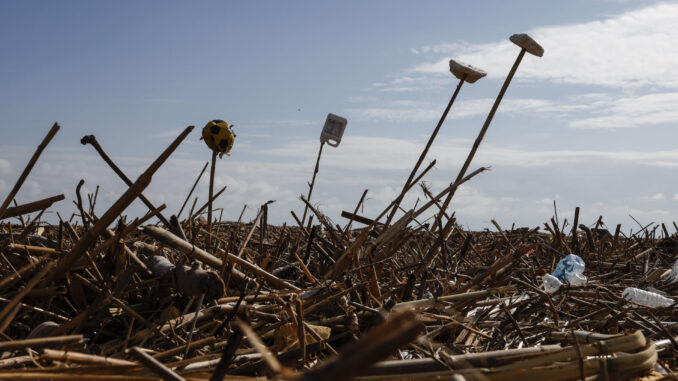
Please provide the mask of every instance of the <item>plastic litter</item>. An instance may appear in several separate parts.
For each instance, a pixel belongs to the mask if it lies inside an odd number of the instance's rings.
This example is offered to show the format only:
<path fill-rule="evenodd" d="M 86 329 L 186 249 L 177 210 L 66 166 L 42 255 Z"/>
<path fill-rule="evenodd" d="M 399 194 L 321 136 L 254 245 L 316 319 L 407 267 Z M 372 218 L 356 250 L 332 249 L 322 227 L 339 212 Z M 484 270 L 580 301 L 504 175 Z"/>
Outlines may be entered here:
<path fill-rule="evenodd" d="M 587 281 L 587 277 L 582 274 L 578 273 L 574 273 L 566 280 L 573 286 L 585 286 Z"/>
<path fill-rule="evenodd" d="M 636 288 L 631 287 L 627 287 L 622 293 L 622 298 L 637 304 L 653 308 L 662 307 L 666 307 L 670 306 L 675 303 L 673 300 L 657 293 L 647 291 Z"/>
<path fill-rule="evenodd" d="M 556 277 L 550 274 L 545 274 L 547 275 L 542 276 L 542 285 L 544 289 L 547 293 L 551 294 L 555 292 L 561 287 L 563 283 Z"/>
<path fill-rule="evenodd" d="M 568 282 L 574 286 L 581 286 L 586 285 L 587 277 L 583 275 L 585 268 L 585 263 L 582 258 L 574 254 L 569 254 L 559 261 L 552 275 L 562 282 Z"/>
<path fill-rule="evenodd" d="M 668 276 L 666 280 L 669 282 L 673 282 L 678 281 L 678 260 L 676 260 L 672 267 L 672 269 Z"/>
<path fill-rule="evenodd" d="M 320 140 L 323 144 L 327 142 L 330 146 L 337 147 L 340 143 L 347 124 L 347 119 L 331 113 L 329 113 L 326 120 L 325 124 L 321 133 Z"/>

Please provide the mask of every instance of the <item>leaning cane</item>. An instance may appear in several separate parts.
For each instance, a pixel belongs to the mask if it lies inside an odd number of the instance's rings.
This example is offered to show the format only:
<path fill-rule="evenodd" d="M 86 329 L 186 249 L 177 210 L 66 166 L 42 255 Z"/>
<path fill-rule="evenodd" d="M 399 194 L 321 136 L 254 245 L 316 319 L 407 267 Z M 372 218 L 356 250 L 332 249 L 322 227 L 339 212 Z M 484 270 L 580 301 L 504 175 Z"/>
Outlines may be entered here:
<path fill-rule="evenodd" d="M 486 72 L 472 66 L 454 60 L 450 60 L 450 70 L 453 75 L 460 80 L 450 100 L 430 138 L 410 174 L 400 194 L 395 201 L 393 208 L 385 223 L 386 227 L 389 225 L 405 195 L 426 155 L 438 133 L 462 86 L 465 82 L 474 83 L 479 79 L 486 76 Z"/>
<path fill-rule="evenodd" d="M 107 153 L 103 149 L 94 135 L 86 135 L 80 141 L 82 145 L 90 145 L 98 152 L 100 156 L 109 166 L 123 181 L 129 188 L 133 183 L 119 167 L 115 164 Z M 158 209 L 141 193 L 138 198 L 152 211 Z M 157 218 L 167 227 L 171 226 L 169 222 L 161 213 L 157 213 Z"/>
<path fill-rule="evenodd" d="M 538 57 L 542 57 L 544 52 L 543 48 L 527 34 L 515 34 L 510 37 L 510 41 L 519 46 L 521 50 L 513 65 L 492 107 L 480 132 L 476 139 L 472 148 L 467 158 L 454 183 L 456 183 L 463 178 L 487 130 L 510 83 L 526 51 L 527 52 Z M 447 196 L 443 204 L 439 213 L 439 218 L 442 218 L 457 188 L 455 187 Z"/>

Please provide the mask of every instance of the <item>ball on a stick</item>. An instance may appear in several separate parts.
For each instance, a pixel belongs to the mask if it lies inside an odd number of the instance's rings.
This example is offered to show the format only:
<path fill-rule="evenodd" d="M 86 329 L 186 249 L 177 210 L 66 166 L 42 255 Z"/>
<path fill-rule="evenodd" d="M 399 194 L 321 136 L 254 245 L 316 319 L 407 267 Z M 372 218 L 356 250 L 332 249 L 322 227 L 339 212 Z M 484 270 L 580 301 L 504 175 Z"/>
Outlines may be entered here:
<path fill-rule="evenodd" d="M 202 131 L 202 138 L 210 149 L 218 153 L 220 158 L 225 154 L 230 157 L 230 150 L 232 149 L 236 135 L 233 130 L 233 126 L 227 122 L 222 120 L 212 120 L 206 124 Z"/>

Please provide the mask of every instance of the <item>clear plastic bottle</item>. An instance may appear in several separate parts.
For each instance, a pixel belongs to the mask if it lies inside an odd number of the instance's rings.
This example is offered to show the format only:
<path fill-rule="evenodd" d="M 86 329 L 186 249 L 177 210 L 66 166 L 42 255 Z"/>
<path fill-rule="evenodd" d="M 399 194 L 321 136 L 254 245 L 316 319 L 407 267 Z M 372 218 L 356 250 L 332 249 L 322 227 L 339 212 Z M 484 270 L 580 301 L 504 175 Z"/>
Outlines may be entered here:
<path fill-rule="evenodd" d="M 552 275 L 559 279 L 562 283 L 566 281 L 575 286 L 586 285 L 587 277 L 583 275 L 585 268 L 585 263 L 582 258 L 574 254 L 569 254 L 559 261 Z"/>
<path fill-rule="evenodd" d="M 563 283 L 556 277 L 550 274 L 545 274 L 542 278 L 542 285 L 544 289 L 547 293 L 551 294 L 555 292 L 561 287 Z"/>
<path fill-rule="evenodd" d="M 631 287 L 627 287 L 622 293 L 622 298 L 623 298 L 637 304 L 653 308 L 664 307 L 668 307 L 675 303 L 673 299 L 667 298 L 662 295 L 652 292 L 647 291 Z"/>

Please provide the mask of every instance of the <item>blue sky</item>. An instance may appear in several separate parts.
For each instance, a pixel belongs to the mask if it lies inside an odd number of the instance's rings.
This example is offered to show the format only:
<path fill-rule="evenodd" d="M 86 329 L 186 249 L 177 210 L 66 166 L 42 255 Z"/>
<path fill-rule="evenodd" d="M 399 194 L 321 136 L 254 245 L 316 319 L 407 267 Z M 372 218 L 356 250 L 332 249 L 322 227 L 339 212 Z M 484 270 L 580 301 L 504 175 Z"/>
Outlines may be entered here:
<path fill-rule="evenodd" d="M 546 48 L 544 58 L 526 56 L 470 169 L 489 164 L 494 169 L 475 178 L 456 195 L 452 205 L 461 223 L 472 228 L 487 228 L 493 218 L 502 224 L 537 225 L 551 218 L 555 199 L 561 216 L 571 216 L 575 206 L 581 206 L 583 223 L 592 223 L 602 214 L 607 222 L 637 229 L 629 214 L 644 222 L 671 222 L 678 209 L 676 130 L 678 91 L 675 63 L 678 59 L 678 3 L 645 1 L 562 1 L 408 2 L 402 1 L 170 2 L 0 1 L 0 195 L 9 190 L 37 144 L 55 120 L 63 126 L 17 198 L 20 203 L 64 192 L 70 201 L 79 178 L 84 178 L 89 192 L 100 184 L 99 214 L 123 192 L 122 184 L 91 150 L 78 142 L 83 135 L 92 133 L 132 179 L 136 177 L 182 128 L 220 118 L 234 124 L 238 135 L 231 157 L 218 161 L 216 185 L 230 187 L 217 202 L 228 218 L 236 218 L 245 203 L 250 206 L 248 218 L 263 201 L 277 199 L 270 212 L 273 223 L 290 220 L 289 210 L 303 210 L 298 195 L 307 191 L 325 115 L 331 111 L 350 120 L 341 147 L 325 149 L 313 201 L 337 223 L 341 210 L 352 210 L 364 189 L 370 189 L 364 214 L 377 214 L 398 192 L 457 83 L 445 66 L 452 57 L 486 70 L 489 77 L 464 87 L 428 158 L 439 160 L 435 170 L 425 178 L 434 191 L 444 188 L 458 171 L 518 51 L 507 39 L 513 33 L 528 32 Z M 156 203 L 166 202 L 170 212 L 176 212 L 209 154 L 196 131 L 156 176 L 146 193 Z M 425 195 L 416 188 L 403 204 L 408 208 Z M 69 200 L 55 209 L 68 216 L 75 210 Z M 199 204 L 206 198 L 206 179 L 198 187 Z M 127 212 L 135 217 L 146 210 L 136 203 Z"/>

